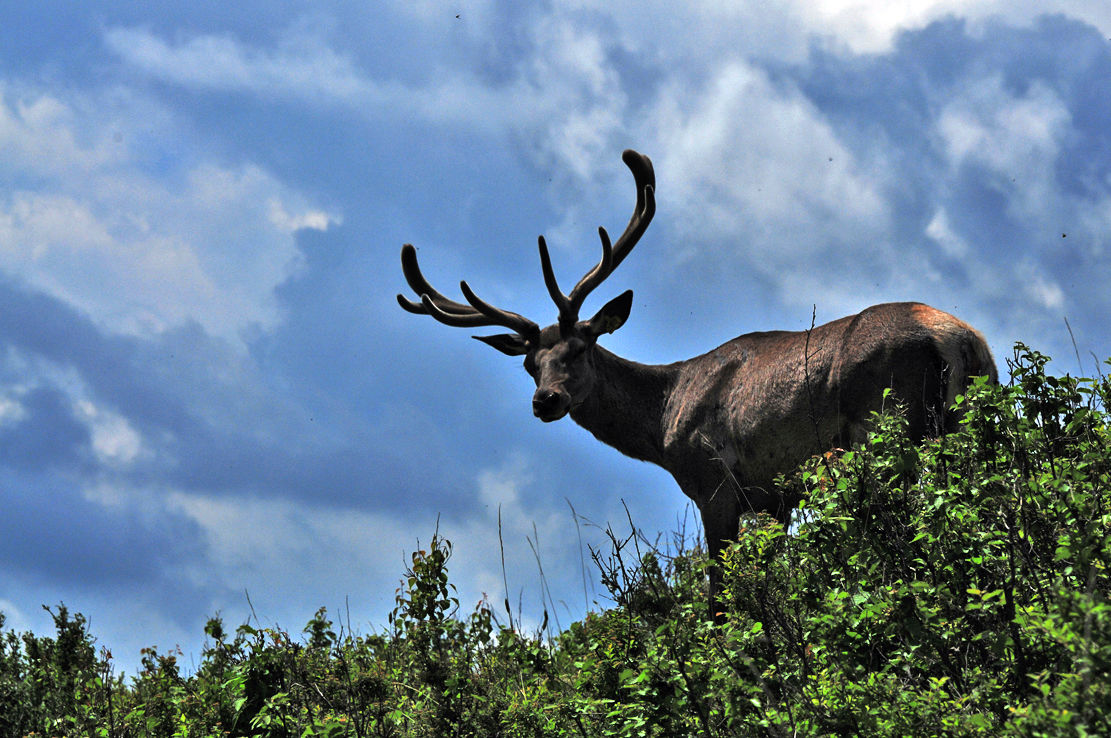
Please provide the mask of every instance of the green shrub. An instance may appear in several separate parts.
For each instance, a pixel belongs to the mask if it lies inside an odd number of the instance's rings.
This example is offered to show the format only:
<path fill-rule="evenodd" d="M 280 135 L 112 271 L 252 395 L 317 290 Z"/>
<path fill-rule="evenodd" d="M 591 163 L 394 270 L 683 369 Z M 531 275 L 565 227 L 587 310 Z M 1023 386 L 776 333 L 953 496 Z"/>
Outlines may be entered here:
<path fill-rule="evenodd" d="M 898 411 L 879 418 L 865 445 L 816 457 L 783 482 L 805 499 L 792 531 L 765 517 L 749 519 L 724 558 L 726 623 L 714 626 L 707 615 L 704 554 L 698 545 L 667 555 L 635 534 L 611 537 L 610 551 L 592 553 L 613 608 L 591 613 L 550 639 L 499 622 L 485 602 L 462 614 L 448 574 L 452 544 L 438 536 L 413 555 L 385 630 L 364 637 L 339 628 L 320 609 L 297 639 L 278 629 L 241 625 L 230 639 L 218 617 L 204 628 L 209 639 L 195 673 L 182 675 L 175 654 L 144 650 L 141 672 L 128 680 L 113 674 L 108 650 L 96 651 L 83 617 L 54 609 L 55 638 L 0 631 L 0 736 L 636 736 L 831 735 L 1048 736 L 1111 735 L 1111 427 L 1108 418 L 1111 382 L 1049 376 L 1046 357 L 1019 345 L 1012 360 L 1010 385 L 975 384 L 959 402 L 964 416 L 958 432 L 915 446 Z"/>

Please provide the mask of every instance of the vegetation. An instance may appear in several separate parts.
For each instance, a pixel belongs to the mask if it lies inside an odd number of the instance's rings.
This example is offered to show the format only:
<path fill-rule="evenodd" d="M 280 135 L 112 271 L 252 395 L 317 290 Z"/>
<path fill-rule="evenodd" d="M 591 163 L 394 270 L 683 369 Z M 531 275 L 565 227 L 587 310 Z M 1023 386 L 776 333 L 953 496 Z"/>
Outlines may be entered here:
<path fill-rule="evenodd" d="M 217 618 L 207 623 L 208 644 L 195 673 L 184 676 L 172 654 L 144 652 L 141 673 L 129 680 L 113 675 L 110 653 L 95 650 L 83 617 L 54 608 L 55 638 L 0 633 L 0 736 L 390 736 L 1111 735 L 1111 422 L 1111 381 L 1048 376 L 1045 356 L 1016 347 L 1010 386 L 975 385 L 961 401 L 966 413 L 960 431 L 916 447 L 898 413 L 882 416 L 865 446 L 813 459 L 785 483 L 806 494 L 806 511 L 790 533 L 768 518 L 751 519 L 725 559 L 727 621 L 715 626 L 707 615 L 704 591 L 705 559 L 697 548 L 667 557 L 637 538 L 612 536 L 611 549 L 594 555 L 614 605 L 547 639 L 499 623 L 489 605 L 461 614 L 447 575 L 452 544 L 439 538 L 413 555 L 387 628 L 370 636 L 353 635 L 319 611 L 300 636 L 243 625 L 229 635 Z"/>

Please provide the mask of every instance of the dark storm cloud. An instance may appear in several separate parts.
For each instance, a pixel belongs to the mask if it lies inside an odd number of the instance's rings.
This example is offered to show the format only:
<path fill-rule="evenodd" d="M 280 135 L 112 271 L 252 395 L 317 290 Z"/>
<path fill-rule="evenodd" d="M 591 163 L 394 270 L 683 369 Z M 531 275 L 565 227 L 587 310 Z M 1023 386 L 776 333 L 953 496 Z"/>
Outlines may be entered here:
<path fill-rule="evenodd" d="M 13 468 L 48 471 L 71 470 L 81 463 L 86 474 L 103 474 L 124 485 L 146 485 L 220 495 L 245 493 L 359 507 L 405 507 L 408 487 L 428 484 L 430 475 L 400 447 L 405 435 L 386 431 L 390 425 L 414 427 L 402 418 L 369 424 L 348 406 L 353 397 L 325 395 L 326 377 L 306 376 L 307 386 L 300 388 L 261 377 L 255 364 L 193 324 L 151 339 L 105 335 L 87 318 L 60 301 L 24 287 L 11 278 L 0 278 L 0 348 L 18 351 L 22 358 L 7 365 L 8 383 L 40 384 L 20 399 L 24 415 L 0 429 L 0 463 Z M 140 432 L 148 453 L 126 468 L 99 468 L 89 446 L 89 425 L 75 416 L 75 400 L 45 375 L 36 376 L 36 362 L 74 372 L 94 403 L 108 406 Z M 453 510 L 464 496 L 454 489 L 442 499 L 425 491 L 425 500 Z M 372 334 L 353 341 L 368 364 L 374 356 Z"/>
<path fill-rule="evenodd" d="M 0 571 L 4 576 L 30 580 L 41 578 L 57 581 L 81 591 L 90 591 L 104 585 L 132 589 L 147 586 L 179 590 L 186 585 L 180 581 L 170 587 L 167 577 L 181 570 L 181 563 L 197 556 L 201 548 L 199 531 L 193 522 L 183 517 L 162 513 L 144 514 L 142 509 L 126 505 L 107 505 L 88 499 L 81 491 L 82 484 L 75 476 L 56 471 L 28 472 L 6 466 L 0 467 L 0 497 L 3 501 L 4 514 L 0 518 Z"/>
<path fill-rule="evenodd" d="M 53 388 L 37 387 L 20 398 L 21 418 L 0 425 L 0 467 L 9 467 L 23 471 L 59 469 L 77 472 L 90 461 L 89 428 L 74 416 L 73 406 L 65 394 Z"/>
<path fill-rule="evenodd" d="M 157 374 L 152 374 L 139 363 L 139 342 L 133 339 L 108 336 L 102 333 L 90 319 L 62 301 L 30 289 L 12 277 L 0 274 L 0 345 L 75 371 L 100 399 L 107 402 L 142 428 L 189 428 L 194 422 L 190 415 L 157 381 Z"/>

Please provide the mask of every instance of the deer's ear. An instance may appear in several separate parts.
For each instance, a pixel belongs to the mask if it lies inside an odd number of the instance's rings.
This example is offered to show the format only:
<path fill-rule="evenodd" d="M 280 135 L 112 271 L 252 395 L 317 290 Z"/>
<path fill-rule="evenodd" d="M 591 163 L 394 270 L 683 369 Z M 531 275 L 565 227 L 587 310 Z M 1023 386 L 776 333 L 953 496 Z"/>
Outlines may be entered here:
<path fill-rule="evenodd" d="M 528 353 L 528 345 L 526 339 L 519 334 L 498 334 L 491 336 L 471 336 L 475 339 L 481 341 L 503 353 L 510 356 L 519 356 Z"/>
<path fill-rule="evenodd" d="M 605 334 L 614 332 L 624 324 L 630 314 L 633 296 L 632 290 L 628 290 L 603 306 L 586 324 L 587 331 L 595 337 Z"/>

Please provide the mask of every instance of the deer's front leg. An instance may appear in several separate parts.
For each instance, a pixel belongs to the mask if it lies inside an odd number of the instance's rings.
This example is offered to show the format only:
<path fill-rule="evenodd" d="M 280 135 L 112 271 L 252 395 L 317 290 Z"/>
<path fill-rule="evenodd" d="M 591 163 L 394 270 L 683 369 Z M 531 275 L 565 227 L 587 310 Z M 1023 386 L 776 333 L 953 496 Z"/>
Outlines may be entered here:
<path fill-rule="evenodd" d="M 709 560 L 709 605 L 714 621 L 719 623 L 724 621 L 724 606 L 720 599 L 722 584 L 721 554 L 724 549 L 737 538 L 741 506 L 738 495 L 731 485 L 721 485 L 702 498 L 694 497 L 698 501 L 707 543 L 707 549 Z"/>

